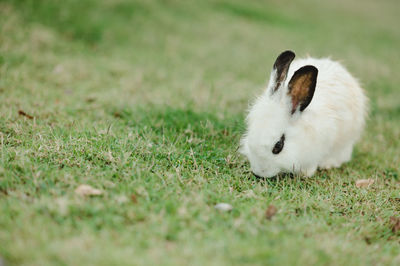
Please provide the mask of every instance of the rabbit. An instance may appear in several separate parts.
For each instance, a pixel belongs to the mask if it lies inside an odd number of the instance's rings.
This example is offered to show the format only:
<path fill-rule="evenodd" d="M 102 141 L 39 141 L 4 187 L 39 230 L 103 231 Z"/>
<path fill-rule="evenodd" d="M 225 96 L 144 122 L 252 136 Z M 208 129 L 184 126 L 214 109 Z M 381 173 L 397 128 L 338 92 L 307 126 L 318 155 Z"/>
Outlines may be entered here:
<path fill-rule="evenodd" d="M 359 140 L 364 127 L 367 116 L 368 99 L 356 79 L 339 63 L 327 58 L 318 59 L 314 58 L 295 59 L 295 53 L 289 50 L 281 53 L 274 63 L 267 88 L 260 97 L 258 97 L 250 108 L 246 119 L 247 129 L 240 142 L 240 153 L 246 156 L 250 163 L 251 170 L 255 176 L 264 178 L 273 177 L 280 173 L 293 173 L 308 176 L 312 176 L 318 168 L 327 169 L 340 166 L 351 159 L 354 144 Z"/>

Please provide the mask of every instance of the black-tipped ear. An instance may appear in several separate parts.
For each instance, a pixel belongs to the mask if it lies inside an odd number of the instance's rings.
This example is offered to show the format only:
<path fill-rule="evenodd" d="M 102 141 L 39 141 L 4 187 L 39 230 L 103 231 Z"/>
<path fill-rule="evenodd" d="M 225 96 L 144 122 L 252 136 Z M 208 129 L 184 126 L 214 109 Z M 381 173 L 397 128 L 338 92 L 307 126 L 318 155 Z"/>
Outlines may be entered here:
<path fill-rule="evenodd" d="M 275 84 L 272 91 L 273 92 L 277 91 L 280 86 L 286 79 L 289 67 L 291 63 L 295 57 L 295 53 L 289 50 L 282 52 L 277 58 L 273 66 L 273 70 L 276 71 Z"/>
<path fill-rule="evenodd" d="M 302 67 L 295 72 L 289 83 L 288 88 L 288 93 L 291 98 L 292 108 L 291 113 L 293 114 L 299 108 L 300 111 L 304 111 L 311 101 L 313 97 L 316 85 L 318 70 L 316 67 L 309 65 Z"/>

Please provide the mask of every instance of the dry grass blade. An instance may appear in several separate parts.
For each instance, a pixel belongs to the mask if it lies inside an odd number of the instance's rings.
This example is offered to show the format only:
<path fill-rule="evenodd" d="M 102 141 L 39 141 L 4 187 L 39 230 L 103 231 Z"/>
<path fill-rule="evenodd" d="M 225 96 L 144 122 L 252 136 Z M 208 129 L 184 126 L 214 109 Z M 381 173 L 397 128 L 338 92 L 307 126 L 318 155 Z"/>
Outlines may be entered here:
<path fill-rule="evenodd" d="M 357 180 L 355 184 L 357 188 L 367 188 L 371 186 L 374 182 L 374 180 L 372 179 L 359 179 L 361 180 Z"/>
<path fill-rule="evenodd" d="M 400 229 L 400 217 L 397 217 L 394 216 L 390 217 L 390 222 L 392 226 L 392 231 L 393 233 L 397 233 Z"/>
<path fill-rule="evenodd" d="M 271 220 L 274 215 L 275 217 L 276 212 L 277 214 L 277 209 L 274 205 L 270 204 L 272 205 L 269 205 L 265 213 L 265 216 L 267 220 Z"/>
<path fill-rule="evenodd" d="M 133 193 L 130 197 L 130 198 L 132 202 L 132 203 L 136 204 L 137 202 L 137 196 L 134 194 Z"/>
<path fill-rule="evenodd" d="M 27 118 L 32 120 L 34 117 L 28 114 L 22 110 L 19 110 L 18 113 L 21 117 L 22 116 L 27 117 Z"/>

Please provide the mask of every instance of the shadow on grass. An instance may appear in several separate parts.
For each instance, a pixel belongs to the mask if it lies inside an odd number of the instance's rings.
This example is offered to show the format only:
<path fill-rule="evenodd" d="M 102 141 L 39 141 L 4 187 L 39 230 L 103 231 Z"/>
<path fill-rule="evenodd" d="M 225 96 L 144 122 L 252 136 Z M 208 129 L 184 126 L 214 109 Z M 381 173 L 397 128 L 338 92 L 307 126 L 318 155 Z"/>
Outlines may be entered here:
<path fill-rule="evenodd" d="M 271 178 L 257 178 L 252 175 L 250 171 L 249 166 L 245 159 L 240 157 L 237 151 L 240 137 L 244 131 L 244 117 L 230 114 L 225 114 L 222 118 L 217 116 L 213 111 L 207 111 L 197 112 L 187 108 L 159 107 L 152 106 L 133 110 L 129 108 L 114 110 L 109 110 L 111 114 L 127 126 L 138 129 L 139 134 L 147 135 L 150 131 L 153 135 L 153 140 L 161 139 L 166 140 L 167 144 L 175 146 L 179 151 L 174 154 L 168 155 L 168 165 L 174 165 L 174 160 L 179 161 L 184 161 L 188 168 L 193 167 L 196 161 L 209 169 L 217 167 L 228 174 L 231 168 L 237 168 L 242 176 L 241 178 L 256 182 L 264 182 L 268 185 L 277 187 L 287 182 L 296 183 L 300 180 L 300 182 L 311 186 L 315 183 L 321 182 L 331 178 L 332 170 L 319 170 L 313 177 L 309 178 L 304 177 L 298 174 L 288 173 L 283 173 Z M 355 150 L 353 160 L 349 163 L 334 171 L 344 172 L 339 175 L 346 175 L 347 168 L 361 169 L 365 170 L 365 162 L 371 159 L 369 155 Z M 165 151 L 160 152 L 154 149 L 154 155 L 159 160 L 166 160 Z M 227 163 L 226 158 L 230 154 L 239 158 L 236 162 L 230 165 Z M 389 176 L 398 176 L 390 171 Z M 190 154 L 192 150 L 194 154 Z"/>
<path fill-rule="evenodd" d="M 170 133 L 179 134 L 184 134 L 193 133 L 206 136 L 215 135 L 220 135 L 221 138 L 229 139 L 232 135 L 236 136 L 241 135 L 244 131 L 244 118 L 241 116 L 226 115 L 222 118 L 217 117 L 212 111 L 196 112 L 189 109 L 181 109 L 169 107 L 148 107 L 134 110 L 128 108 L 117 110 L 112 110 L 111 112 L 114 117 L 118 118 L 128 126 L 145 130 L 150 129 L 157 134 L 166 134 Z"/>
<path fill-rule="evenodd" d="M 222 2 L 214 5 L 216 9 L 231 15 L 252 21 L 264 23 L 274 25 L 289 26 L 293 27 L 298 25 L 298 22 L 271 8 L 265 9 L 261 9 L 254 7 L 249 6 L 248 4 L 244 5 L 230 2 Z"/>

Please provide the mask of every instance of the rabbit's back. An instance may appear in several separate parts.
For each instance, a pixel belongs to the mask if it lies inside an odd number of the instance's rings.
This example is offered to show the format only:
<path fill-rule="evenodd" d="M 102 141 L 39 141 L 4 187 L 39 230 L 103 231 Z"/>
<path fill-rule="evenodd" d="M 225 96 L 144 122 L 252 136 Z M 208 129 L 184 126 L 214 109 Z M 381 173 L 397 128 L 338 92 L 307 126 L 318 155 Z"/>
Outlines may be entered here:
<path fill-rule="evenodd" d="M 364 126 L 367 113 L 367 99 L 363 90 L 356 79 L 339 63 L 327 58 L 321 59 L 307 58 L 293 61 L 290 67 L 288 76 L 291 76 L 296 70 L 305 65 L 312 65 L 318 68 L 318 77 L 313 100 L 302 117 L 299 122 L 303 128 L 312 128 L 316 135 L 310 142 L 317 143 L 327 152 L 326 157 L 334 149 L 342 149 L 343 146 L 352 146 L 359 138 L 362 132 Z"/>

